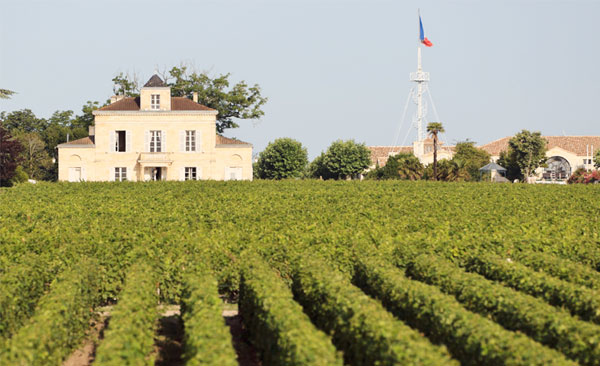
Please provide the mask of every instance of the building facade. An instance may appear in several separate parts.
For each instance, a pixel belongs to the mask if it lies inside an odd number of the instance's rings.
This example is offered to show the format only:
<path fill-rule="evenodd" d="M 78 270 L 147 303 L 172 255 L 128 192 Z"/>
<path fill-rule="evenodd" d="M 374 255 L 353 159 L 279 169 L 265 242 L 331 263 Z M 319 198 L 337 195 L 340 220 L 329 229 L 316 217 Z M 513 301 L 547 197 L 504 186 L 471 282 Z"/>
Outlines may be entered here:
<path fill-rule="evenodd" d="M 226 138 L 216 133 L 216 121 L 217 111 L 199 104 L 195 94 L 193 100 L 183 97 L 172 97 L 170 88 L 155 74 L 144 86 L 138 98 L 118 96 L 111 98 L 112 103 L 94 111 L 95 121 L 87 137 L 58 145 L 59 181 L 103 181 L 194 180 L 208 179 L 215 180 L 252 180 L 252 145 L 235 139 Z"/>

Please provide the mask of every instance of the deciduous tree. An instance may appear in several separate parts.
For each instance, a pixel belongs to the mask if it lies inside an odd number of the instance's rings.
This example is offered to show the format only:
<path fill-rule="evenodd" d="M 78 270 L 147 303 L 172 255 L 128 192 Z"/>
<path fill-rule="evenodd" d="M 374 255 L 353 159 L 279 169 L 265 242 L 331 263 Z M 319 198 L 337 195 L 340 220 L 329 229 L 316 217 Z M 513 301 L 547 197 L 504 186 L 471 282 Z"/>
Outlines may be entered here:
<path fill-rule="evenodd" d="M 262 179 L 280 179 L 300 177 L 306 168 L 308 161 L 308 156 L 307 151 L 300 142 L 290 138 L 280 138 L 270 143 L 259 155 L 257 166 L 258 177 Z"/>
<path fill-rule="evenodd" d="M 492 156 L 487 151 L 475 147 L 475 143 L 472 141 L 464 141 L 456 144 L 455 148 L 455 152 L 452 160 L 460 161 L 468 172 L 472 180 L 479 180 L 480 174 L 478 170 L 490 162 Z"/>
<path fill-rule="evenodd" d="M 0 186 L 8 186 L 15 173 L 16 168 L 22 159 L 21 156 L 23 149 L 22 145 L 6 130 L 0 122 Z"/>
<path fill-rule="evenodd" d="M 515 162 L 524 177 L 527 178 L 531 176 L 537 168 L 544 165 L 546 160 L 546 155 L 545 157 L 547 141 L 542 137 L 540 132 L 531 132 L 527 130 L 523 130 L 509 140 L 509 149 L 508 153 Z"/>
<path fill-rule="evenodd" d="M 600 149 L 596 151 L 594 159 L 595 166 L 596 168 L 600 168 Z"/>
<path fill-rule="evenodd" d="M 325 174 L 324 179 L 330 178 L 339 179 L 348 179 L 355 175 L 362 173 L 370 164 L 370 150 L 362 143 L 357 143 L 353 140 L 342 141 L 338 140 L 331 144 L 320 160 L 320 164 L 319 171 Z"/>

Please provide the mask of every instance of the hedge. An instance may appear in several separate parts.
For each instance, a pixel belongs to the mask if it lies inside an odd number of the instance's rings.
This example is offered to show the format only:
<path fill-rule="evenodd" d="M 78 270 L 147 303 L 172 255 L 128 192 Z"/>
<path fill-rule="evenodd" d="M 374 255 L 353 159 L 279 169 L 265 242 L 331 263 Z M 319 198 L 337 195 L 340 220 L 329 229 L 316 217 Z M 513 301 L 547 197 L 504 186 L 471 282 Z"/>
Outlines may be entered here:
<path fill-rule="evenodd" d="M 239 309 L 245 326 L 249 333 L 252 342 L 260 351 L 262 360 L 265 364 L 279 366 L 292 365 L 303 366 L 314 365 L 343 365 L 342 358 L 338 354 L 329 337 L 314 326 L 299 304 L 294 299 L 291 290 L 278 275 L 264 262 L 257 256 L 252 255 L 245 258 L 246 265 L 241 270 Z"/>
<path fill-rule="evenodd" d="M 397 317 L 423 332 L 431 339 L 446 345 L 454 356 L 460 360 L 462 365 L 514 366 L 557 365 L 578 365 L 556 351 L 545 347 L 522 334 L 509 331 L 493 321 L 465 309 L 453 296 L 442 293 L 437 287 L 406 278 L 394 265 L 374 256 L 362 256 L 356 261 L 354 282 L 368 293 L 381 300 L 384 306 Z"/>
<path fill-rule="evenodd" d="M 433 255 L 423 254 L 405 261 L 407 274 L 411 277 L 438 287 L 443 291 L 453 295 L 468 309 L 489 317 L 508 329 L 523 332 L 539 342 L 556 349 L 569 357 L 585 365 L 600 365 L 600 327 L 574 318 L 566 311 L 556 308 L 539 299 L 519 292 L 488 280 L 480 275 L 466 272 L 462 269 L 445 260 Z"/>
<path fill-rule="evenodd" d="M 229 328 L 225 324 L 222 315 L 223 306 L 218 294 L 218 284 L 209 272 L 203 269 L 196 269 L 185 275 L 183 282 L 183 289 L 181 299 L 181 308 L 185 331 L 184 338 L 184 358 L 187 366 L 211 365 L 220 366 L 237 366 L 236 354 L 232 344 Z"/>
<path fill-rule="evenodd" d="M 158 301 L 155 278 L 152 267 L 142 262 L 134 264 L 129 268 L 124 287 L 117 304 L 113 309 L 105 335 L 97 350 L 94 366 L 100 366 L 145 365 L 149 366 L 154 364 L 154 358 L 151 354 L 153 350 L 155 331 L 159 314 L 157 309 Z"/>
<path fill-rule="evenodd" d="M 358 288 L 354 286 L 340 273 L 318 259 L 307 257 L 303 258 L 294 266 L 292 288 L 296 298 L 302 305 L 305 311 L 316 325 L 333 336 L 333 343 L 344 352 L 345 362 L 351 365 L 454 365 L 458 365 L 457 361 L 453 360 L 445 348 L 431 344 L 426 337 L 396 319 L 377 301 L 369 297 Z"/>

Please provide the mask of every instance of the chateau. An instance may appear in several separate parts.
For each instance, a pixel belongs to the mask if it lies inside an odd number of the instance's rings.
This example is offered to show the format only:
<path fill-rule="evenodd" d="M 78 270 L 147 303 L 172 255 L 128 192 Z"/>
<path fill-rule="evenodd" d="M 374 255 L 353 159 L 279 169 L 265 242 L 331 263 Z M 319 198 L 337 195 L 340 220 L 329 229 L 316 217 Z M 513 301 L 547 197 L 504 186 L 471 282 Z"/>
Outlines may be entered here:
<path fill-rule="evenodd" d="M 93 112 L 95 123 L 91 126 L 87 137 L 58 145 L 59 181 L 108 181 L 193 180 L 207 179 L 216 180 L 252 180 L 252 145 L 235 139 L 226 138 L 216 133 L 216 110 L 199 104 L 195 92 L 192 99 L 171 96 L 171 89 L 155 74 L 142 88 L 139 97 L 112 96 L 110 104 Z"/>

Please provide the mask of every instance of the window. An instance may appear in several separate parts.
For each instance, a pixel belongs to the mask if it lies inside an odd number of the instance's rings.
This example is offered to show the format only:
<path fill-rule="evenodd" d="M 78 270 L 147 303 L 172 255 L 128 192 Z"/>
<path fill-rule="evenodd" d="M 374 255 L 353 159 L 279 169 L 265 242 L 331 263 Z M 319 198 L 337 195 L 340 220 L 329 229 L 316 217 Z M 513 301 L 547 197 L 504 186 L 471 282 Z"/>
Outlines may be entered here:
<path fill-rule="evenodd" d="M 160 95 L 158 94 L 152 94 L 151 97 L 151 108 L 152 110 L 156 110 L 160 109 Z"/>
<path fill-rule="evenodd" d="M 194 130 L 186 130 L 185 133 L 185 151 L 187 152 L 191 152 L 196 151 L 196 131 Z"/>
<path fill-rule="evenodd" d="M 197 180 L 197 168 L 195 167 L 185 167 L 185 174 L 184 179 L 187 180 Z"/>
<path fill-rule="evenodd" d="M 126 131 L 115 131 L 115 151 L 118 152 L 125 152 L 126 150 Z"/>
<path fill-rule="evenodd" d="M 82 180 L 82 176 L 81 171 L 82 173 L 82 168 L 80 167 L 71 167 L 70 169 L 69 167 L 69 172 L 68 181 L 71 182 L 78 182 Z"/>
<path fill-rule="evenodd" d="M 150 131 L 150 152 L 162 152 L 162 135 L 161 131 L 155 130 L 154 131 Z"/>
<path fill-rule="evenodd" d="M 115 167 L 115 181 L 126 181 L 127 179 L 127 168 L 125 167 Z"/>
<path fill-rule="evenodd" d="M 242 178 L 242 168 L 240 167 L 229 167 L 225 169 L 225 175 L 224 179 L 227 180 L 241 180 Z"/>

